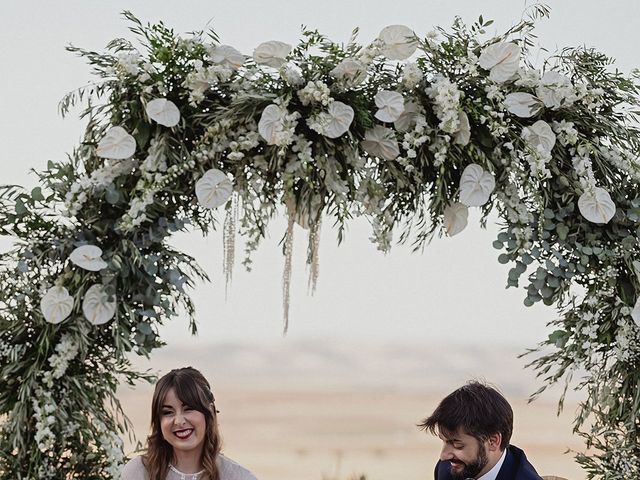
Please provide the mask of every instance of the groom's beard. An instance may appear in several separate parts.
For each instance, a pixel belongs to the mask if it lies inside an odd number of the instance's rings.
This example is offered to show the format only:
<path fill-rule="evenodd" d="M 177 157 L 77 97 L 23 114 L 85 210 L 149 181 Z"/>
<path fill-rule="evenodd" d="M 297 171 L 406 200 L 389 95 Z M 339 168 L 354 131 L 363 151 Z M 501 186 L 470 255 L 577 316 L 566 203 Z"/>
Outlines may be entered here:
<path fill-rule="evenodd" d="M 485 446 L 479 443 L 479 447 L 478 456 L 472 461 L 468 463 L 455 459 L 454 463 L 465 466 L 459 470 L 457 468 L 455 471 L 452 465 L 451 470 L 452 480 L 458 480 L 475 479 L 477 476 L 487 464 L 488 462 Z"/>

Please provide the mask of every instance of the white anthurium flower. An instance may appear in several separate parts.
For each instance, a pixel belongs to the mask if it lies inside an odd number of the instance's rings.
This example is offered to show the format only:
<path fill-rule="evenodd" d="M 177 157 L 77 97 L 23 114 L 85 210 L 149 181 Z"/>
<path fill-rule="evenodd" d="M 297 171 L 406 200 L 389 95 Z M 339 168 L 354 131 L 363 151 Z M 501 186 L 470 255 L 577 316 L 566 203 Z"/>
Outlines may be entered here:
<path fill-rule="evenodd" d="M 70 315 L 73 309 L 74 302 L 73 298 L 69 293 L 67 289 L 61 286 L 54 286 L 48 290 L 42 298 L 40 304 L 40 309 L 45 319 L 48 323 L 57 324 L 61 322 Z"/>
<path fill-rule="evenodd" d="M 543 106 L 542 102 L 538 98 L 531 94 L 523 92 L 518 92 L 514 93 L 511 93 L 506 96 L 503 102 L 507 110 L 511 113 L 521 118 L 529 118 L 539 113 Z"/>
<path fill-rule="evenodd" d="M 233 47 L 228 45 L 216 45 L 209 50 L 210 57 L 213 62 L 235 70 L 242 67 L 247 57 Z"/>
<path fill-rule="evenodd" d="M 521 136 L 525 141 L 537 151 L 541 150 L 548 153 L 552 151 L 556 141 L 556 136 L 551 127 L 548 123 L 542 120 L 539 120 L 529 127 L 524 127 Z"/>
<path fill-rule="evenodd" d="M 283 42 L 277 41 L 269 41 L 261 44 L 254 50 L 253 57 L 256 63 L 269 66 L 275 68 L 279 68 L 286 62 L 286 58 L 292 50 L 292 46 Z"/>
<path fill-rule="evenodd" d="M 98 144 L 96 152 L 99 157 L 111 159 L 126 159 L 130 157 L 135 153 L 136 147 L 136 141 L 125 129 L 119 126 L 116 126 L 109 129 Z"/>
<path fill-rule="evenodd" d="M 415 127 L 418 119 L 423 113 L 423 108 L 416 102 L 411 100 L 406 102 L 404 106 L 404 110 L 398 119 L 394 122 L 394 126 L 398 132 L 407 132 Z"/>
<path fill-rule="evenodd" d="M 478 164 L 470 164 L 463 171 L 460 182 L 460 202 L 468 206 L 480 206 L 486 204 L 495 187 L 495 178 L 491 173 L 486 171 Z"/>
<path fill-rule="evenodd" d="M 345 58 L 333 69 L 330 71 L 330 75 L 338 80 L 343 81 L 347 86 L 354 87 L 362 83 L 366 79 L 367 73 L 367 68 L 364 63 L 354 58 Z"/>
<path fill-rule="evenodd" d="M 277 138 L 277 133 L 281 130 L 283 118 L 286 116 L 286 110 L 274 104 L 271 104 L 264 109 L 258 124 L 258 130 L 260 134 L 267 142 L 270 146 L 276 144 Z"/>
<path fill-rule="evenodd" d="M 564 91 L 567 87 L 571 87 L 571 80 L 566 76 L 557 72 L 549 71 L 544 74 L 540 81 L 540 83 L 536 90 L 536 94 L 542 101 L 546 107 L 554 109 L 560 108 L 565 97 Z"/>
<path fill-rule="evenodd" d="M 639 296 L 636 302 L 632 311 L 631 316 L 637 326 L 640 327 L 640 296 Z"/>
<path fill-rule="evenodd" d="M 107 263 L 101 259 L 102 251 L 99 247 L 92 245 L 84 245 L 74 249 L 69 258 L 73 263 L 82 268 L 89 271 L 99 271 L 107 267 Z"/>
<path fill-rule="evenodd" d="M 365 151 L 371 155 L 380 158 L 390 161 L 398 157 L 400 153 L 398 143 L 394 131 L 389 128 L 381 126 L 375 126 L 375 127 L 366 131 L 364 139 L 361 143 Z"/>
<path fill-rule="evenodd" d="M 403 25 L 391 25 L 384 28 L 380 33 L 378 38 L 383 42 L 381 52 L 387 59 L 394 60 L 404 60 L 410 57 L 416 50 L 418 46 L 415 33 L 408 27 Z"/>
<path fill-rule="evenodd" d="M 376 106 L 380 109 L 376 112 L 375 117 L 382 122 L 391 123 L 399 119 L 404 110 L 404 98 L 400 93 L 387 90 L 381 90 L 375 95 L 374 99 Z"/>
<path fill-rule="evenodd" d="M 462 203 L 456 202 L 447 206 L 443 214 L 444 220 L 444 228 L 449 236 L 453 236 L 459 233 L 465 229 L 468 223 L 468 207 Z"/>
<path fill-rule="evenodd" d="M 216 169 L 211 169 L 206 172 L 196 183 L 195 189 L 197 198 L 199 203 L 206 208 L 214 209 L 226 203 L 232 194 L 233 190 L 233 185 L 225 173 Z"/>
<path fill-rule="evenodd" d="M 478 64 L 485 70 L 490 70 L 489 78 L 498 83 L 503 83 L 510 79 L 517 73 L 519 66 L 521 51 L 519 46 L 510 42 L 498 42 L 489 46 L 483 51 L 478 60 Z"/>
<path fill-rule="evenodd" d="M 329 105 L 327 113 L 328 115 L 328 121 L 323 130 L 323 136 L 334 139 L 339 137 L 348 131 L 354 118 L 354 111 L 352 107 L 343 103 L 338 101 L 334 101 Z"/>
<path fill-rule="evenodd" d="M 469 120 L 467 115 L 464 111 L 460 110 L 458 113 L 459 128 L 454 137 L 454 143 L 462 146 L 466 146 L 469 142 L 471 133 Z"/>
<path fill-rule="evenodd" d="M 180 120 L 180 112 L 176 105 L 171 101 L 164 98 L 156 98 L 147 103 L 146 112 L 150 119 L 153 120 L 159 124 L 168 127 L 172 127 L 177 125 Z"/>
<path fill-rule="evenodd" d="M 606 224 L 612 219 L 616 211 L 616 206 L 609 194 L 604 188 L 596 187 L 591 191 L 584 192 L 579 198 L 578 203 L 579 210 L 583 217 L 592 223 L 601 224 Z"/>
<path fill-rule="evenodd" d="M 82 306 L 83 314 L 88 321 L 94 325 L 100 325 L 106 323 L 114 317 L 117 305 L 115 301 L 109 301 L 107 292 L 102 284 L 93 284 L 85 293 Z"/>

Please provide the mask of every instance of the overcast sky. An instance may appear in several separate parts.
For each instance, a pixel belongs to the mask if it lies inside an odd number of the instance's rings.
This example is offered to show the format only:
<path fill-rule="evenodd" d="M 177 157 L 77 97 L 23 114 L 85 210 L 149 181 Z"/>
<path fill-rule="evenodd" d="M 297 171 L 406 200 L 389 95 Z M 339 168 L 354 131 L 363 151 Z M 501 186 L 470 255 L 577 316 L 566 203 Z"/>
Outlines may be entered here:
<path fill-rule="evenodd" d="M 296 230 L 291 306 L 291 326 L 287 340 L 282 338 L 281 282 L 283 258 L 277 243 L 285 229 L 284 221 L 273 221 L 269 238 L 255 255 L 254 271 L 248 274 L 238 267 L 227 302 L 221 272 L 222 246 L 218 233 L 204 240 L 196 233 L 175 238 L 175 244 L 196 256 L 211 275 L 213 283 L 199 286 L 194 293 L 201 333 L 198 339 L 189 338 L 184 318 L 163 329 L 163 337 L 171 343 L 204 345 L 218 341 L 240 340 L 252 343 L 274 343 L 298 339 L 338 339 L 348 342 L 433 344 L 438 343 L 532 346 L 546 336 L 546 323 L 555 317 L 552 307 L 523 307 L 524 290 L 504 289 L 508 267 L 499 265 L 491 245 L 497 230 L 493 225 L 483 232 L 475 222 L 456 238 L 435 240 L 423 254 L 412 254 L 407 246 L 396 246 L 388 256 L 381 255 L 369 241 L 369 226 L 354 221 L 341 248 L 336 248 L 336 232 L 325 222 L 320 250 L 320 279 L 315 297 L 306 296 L 306 240 L 303 230 Z M 67 92 L 91 80 L 84 62 L 63 50 L 68 43 L 99 51 L 114 37 L 131 36 L 119 13 L 127 8 L 145 22 L 163 20 L 181 33 L 205 28 L 209 19 L 222 40 L 249 55 L 261 41 L 274 40 L 295 44 L 302 24 L 318 29 L 336 41 L 346 41 L 353 27 L 360 26 L 360 42 L 366 43 L 388 24 L 406 24 L 422 35 L 438 25 L 447 27 L 457 14 L 470 23 L 481 14 L 495 20 L 495 32 L 501 32 L 519 20 L 526 3 L 518 1 L 406 1 L 268 1 L 97 1 L 82 0 L 50 2 L 21 1 L 4 2 L 0 19 L 0 147 L 0 182 L 34 186 L 35 178 L 27 170 L 44 168 L 47 160 L 62 160 L 79 141 L 83 127 L 75 118 L 61 119 L 57 113 L 57 102 Z M 616 58 L 620 70 L 627 72 L 638 65 L 640 3 L 634 0 L 612 2 L 566 0 L 551 2 L 552 16 L 538 25 L 539 42 L 549 49 L 580 45 L 593 46 Z"/>

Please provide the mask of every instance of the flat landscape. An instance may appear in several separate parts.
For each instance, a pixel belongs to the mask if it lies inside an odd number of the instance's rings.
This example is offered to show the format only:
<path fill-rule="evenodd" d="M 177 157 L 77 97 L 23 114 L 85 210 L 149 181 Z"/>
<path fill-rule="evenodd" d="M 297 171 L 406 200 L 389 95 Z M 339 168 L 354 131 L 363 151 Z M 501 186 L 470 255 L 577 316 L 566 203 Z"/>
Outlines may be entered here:
<path fill-rule="evenodd" d="M 570 432 L 575 400 L 571 396 L 563 414 L 556 417 L 557 389 L 528 405 L 526 397 L 539 386 L 531 371 L 522 369 L 525 362 L 517 357 L 519 351 L 506 349 L 489 351 L 469 348 L 443 362 L 444 352 L 414 348 L 363 346 L 357 349 L 349 346 L 289 342 L 281 346 L 257 347 L 224 344 L 205 349 L 166 348 L 156 354 L 151 362 L 137 364 L 164 373 L 173 367 L 191 365 L 202 370 L 212 383 L 217 401 L 226 454 L 254 472 L 260 480 L 322 480 L 347 479 L 357 474 L 366 474 L 369 480 L 398 479 L 415 480 L 432 478 L 433 466 L 439 454 L 439 441 L 414 426 L 433 410 L 443 396 L 470 378 L 486 379 L 499 386 L 511 402 L 515 413 L 515 425 L 512 443 L 521 447 L 541 474 L 563 476 L 573 480 L 586 478 L 566 449 L 584 449 L 581 439 Z M 118 395 L 134 424 L 137 437 L 142 440 L 147 434 L 152 387 L 141 385 L 134 390 L 124 386 Z M 127 442 L 127 451 L 133 450 L 132 442 Z"/>

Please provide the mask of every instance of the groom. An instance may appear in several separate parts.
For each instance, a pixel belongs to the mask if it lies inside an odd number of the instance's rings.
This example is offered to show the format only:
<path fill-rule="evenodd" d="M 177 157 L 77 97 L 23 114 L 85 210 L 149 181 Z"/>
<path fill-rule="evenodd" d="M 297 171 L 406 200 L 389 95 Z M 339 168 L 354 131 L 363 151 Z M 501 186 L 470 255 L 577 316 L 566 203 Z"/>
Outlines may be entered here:
<path fill-rule="evenodd" d="M 466 384 L 443 399 L 434 412 L 419 425 L 423 429 L 439 436 L 443 443 L 440 459 L 435 468 L 435 480 L 542 480 L 528 460 L 522 450 L 509 444 L 513 427 L 513 411 L 507 400 L 495 389 L 481 383 L 473 381 Z"/>

